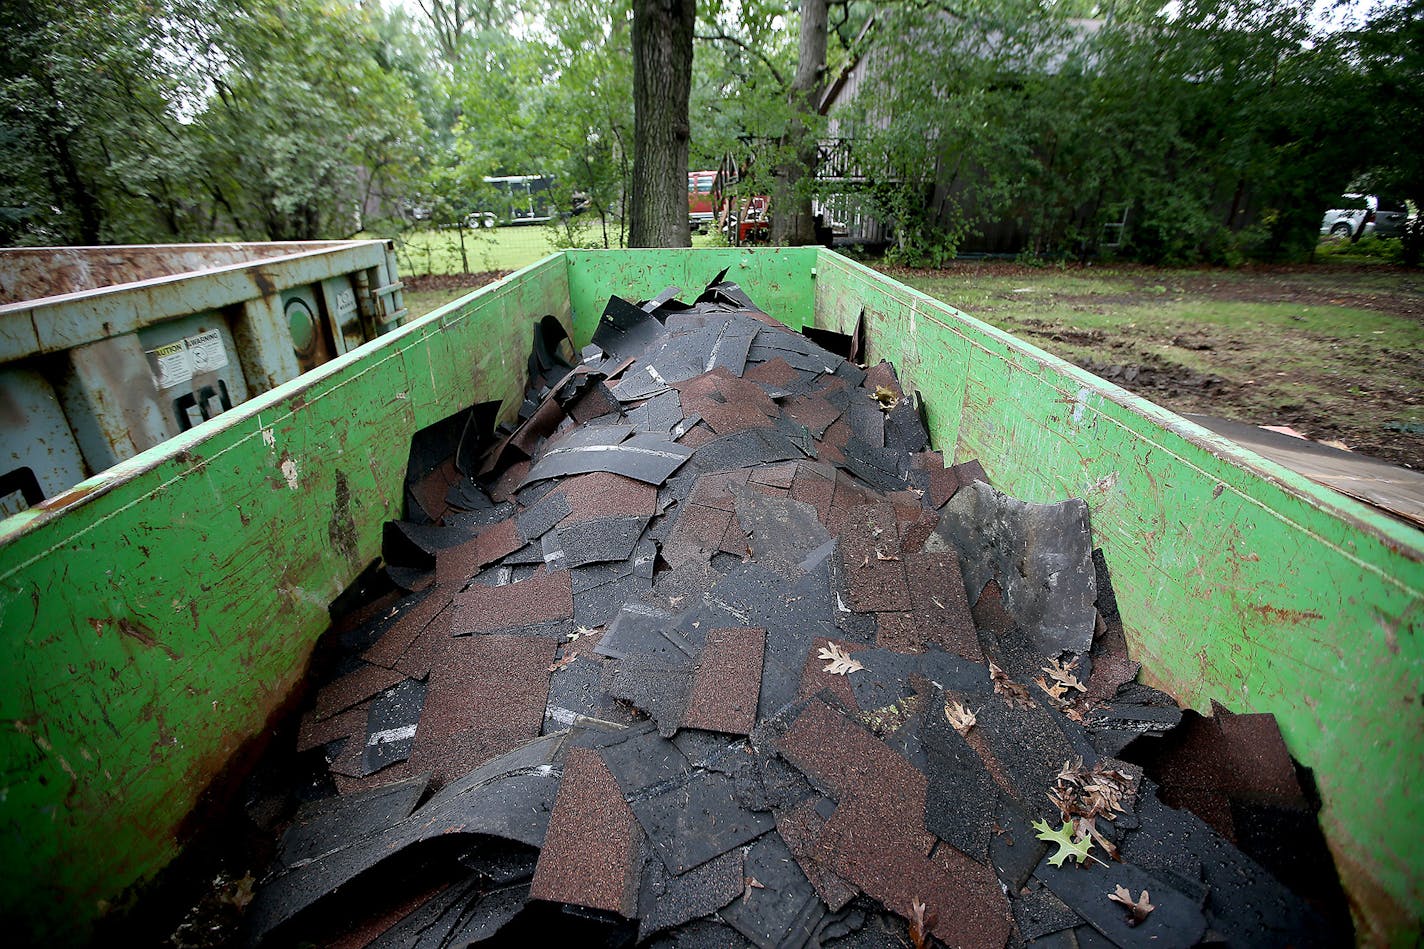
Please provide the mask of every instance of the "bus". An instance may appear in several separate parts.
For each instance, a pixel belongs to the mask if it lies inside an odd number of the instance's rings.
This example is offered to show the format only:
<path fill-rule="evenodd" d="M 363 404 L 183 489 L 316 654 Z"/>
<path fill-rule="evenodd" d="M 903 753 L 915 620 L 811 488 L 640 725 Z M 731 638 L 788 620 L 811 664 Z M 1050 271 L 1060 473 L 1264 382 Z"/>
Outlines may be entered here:
<path fill-rule="evenodd" d="M 482 180 L 495 191 L 492 210 L 500 224 L 511 225 L 542 223 L 551 220 L 556 213 L 553 190 L 555 178 L 543 175 L 514 175 L 510 176 L 487 176 Z"/>

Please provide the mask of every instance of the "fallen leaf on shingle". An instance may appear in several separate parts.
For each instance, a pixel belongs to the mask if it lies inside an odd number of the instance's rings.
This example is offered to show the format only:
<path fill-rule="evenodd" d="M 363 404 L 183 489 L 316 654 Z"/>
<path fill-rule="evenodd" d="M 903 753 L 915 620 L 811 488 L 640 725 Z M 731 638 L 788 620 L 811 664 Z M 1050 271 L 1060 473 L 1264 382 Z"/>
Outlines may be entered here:
<path fill-rule="evenodd" d="M 221 899 L 240 909 L 244 909 L 253 901 L 255 877 L 249 873 L 237 880 L 233 881 L 232 885 L 222 893 Z"/>
<path fill-rule="evenodd" d="M 1051 687 L 1042 675 L 1034 678 L 1035 684 L 1048 694 L 1055 704 L 1059 704 L 1063 703 L 1067 687 L 1060 683 L 1055 682 Z"/>
<path fill-rule="evenodd" d="M 901 557 L 894 555 L 886 555 L 880 548 L 876 548 L 875 553 L 877 561 L 888 562 L 895 562 L 900 561 Z"/>
<path fill-rule="evenodd" d="M 753 889 L 765 889 L 765 885 L 761 883 L 754 877 L 746 877 L 744 883 L 745 883 L 744 890 L 741 901 L 746 902 L 749 898 Z"/>
<path fill-rule="evenodd" d="M 1144 921 L 1155 908 L 1149 901 L 1149 894 L 1147 890 L 1142 890 L 1139 898 L 1134 901 L 1130 890 L 1121 884 L 1117 884 L 1114 893 L 1108 895 L 1109 900 L 1120 903 L 1129 910 L 1128 925 L 1134 926 Z"/>
<path fill-rule="evenodd" d="M 1061 660 L 1053 660 L 1047 665 L 1041 670 L 1065 690 L 1072 689 L 1082 692 L 1086 692 L 1086 687 L 1076 678 L 1075 673 L 1079 661 L 1076 657 L 1066 663 Z"/>
<path fill-rule="evenodd" d="M 995 693 L 999 695 L 1011 706 L 1026 708 L 1031 707 L 1033 703 L 1028 691 L 1019 683 L 1011 678 L 999 667 L 990 660 L 988 664 Z"/>
<path fill-rule="evenodd" d="M 835 675 L 843 675 L 864 669 L 863 665 L 854 659 L 840 647 L 834 643 L 828 641 L 827 646 L 820 649 L 818 653 L 818 658 L 829 662 L 823 671 Z"/>
<path fill-rule="evenodd" d="M 965 735 L 977 722 L 977 718 L 973 712 L 957 702 L 946 703 L 945 714 L 947 719 L 960 735 Z"/>
<path fill-rule="evenodd" d="M 912 902 L 912 915 L 910 921 L 909 934 L 913 949 L 926 949 L 930 944 L 930 933 L 936 920 L 935 913 L 926 914 L 926 905 L 916 897 Z"/>
<path fill-rule="evenodd" d="M 1079 818 L 1091 820 L 1100 817 L 1113 820 L 1117 814 L 1125 812 L 1135 793 L 1135 783 L 1130 776 L 1100 761 L 1089 768 L 1083 768 L 1082 759 L 1066 762 L 1056 777 L 1055 786 L 1047 792 L 1065 820 Z"/>
<path fill-rule="evenodd" d="M 1061 867 L 1067 858 L 1076 857 L 1080 866 L 1088 859 L 1092 841 L 1091 837 L 1085 836 L 1081 839 L 1074 839 L 1074 822 L 1065 820 L 1061 828 L 1054 830 L 1045 820 L 1034 821 L 1032 826 L 1035 830 L 1037 839 L 1057 845 L 1059 849 L 1047 860 L 1053 867 Z"/>

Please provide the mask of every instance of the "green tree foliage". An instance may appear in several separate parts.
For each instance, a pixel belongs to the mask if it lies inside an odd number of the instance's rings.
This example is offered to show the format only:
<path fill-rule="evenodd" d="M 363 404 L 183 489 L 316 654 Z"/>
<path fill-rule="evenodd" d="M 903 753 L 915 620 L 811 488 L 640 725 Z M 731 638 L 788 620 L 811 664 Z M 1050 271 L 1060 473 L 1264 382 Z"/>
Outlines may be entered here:
<path fill-rule="evenodd" d="M 234 237 L 292 239 L 348 235 L 360 228 L 362 207 L 386 189 L 396 193 L 418 166 L 425 127 L 411 95 L 410 72 L 396 67 L 393 44 L 381 38 L 381 11 L 335 0 L 119 0 L 91 5 L 52 0 L 14 0 L 0 14 L 8 41 L 0 61 L 0 160 L 14 170 L 0 189 L 0 239 L 7 243 L 95 243 Z"/>
<path fill-rule="evenodd" d="M 885 5 L 869 45 L 865 87 L 844 119 L 858 129 L 861 164 L 883 172 L 872 199 L 894 228 L 897 253 L 906 260 L 933 261 L 953 253 L 970 234 L 985 243 L 1024 241 L 1032 253 L 1090 253 L 1118 231 L 1104 226 L 1127 218 L 1118 252 L 1165 263 L 1304 256 L 1314 247 L 1320 212 L 1347 182 L 1410 147 L 1362 150 L 1356 127 L 1402 128 L 1382 102 L 1417 102 L 1423 72 L 1402 53 L 1422 0 L 1410 0 L 1353 35 L 1314 35 L 1307 6 L 1292 0 L 1184 0 L 1172 5 L 1117 3 L 1103 19 L 1083 20 L 1069 15 L 1097 10 L 1045 0 L 970 0 Z"/>
<path fill-rule="evenodd" d="M 448 134 L 437 135 L 429 187 L 438 202 L 462 209 L 462 214 L 494 204 L 483 177 L 502 175 L 547 175 L 555 180 L 552 202 L 559 211 L 555 221 L 563 243 L 620 246 L 625 242 L 623 204 L 631 182 L 632 116 L 629 1 L 564 0 L 542 4 L 525 4 L 522 13 L 468 38 L 459 64 L 450 70 L 445 88 L 449 104 Z"/>

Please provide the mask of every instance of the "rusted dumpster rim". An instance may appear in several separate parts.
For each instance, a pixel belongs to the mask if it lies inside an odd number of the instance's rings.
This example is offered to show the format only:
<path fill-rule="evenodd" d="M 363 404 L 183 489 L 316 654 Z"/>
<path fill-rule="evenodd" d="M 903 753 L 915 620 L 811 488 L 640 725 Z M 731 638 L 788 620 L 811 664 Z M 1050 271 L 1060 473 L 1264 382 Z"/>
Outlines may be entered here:
<path fill-rule="evenodd" d="M 508 291 L 523 277 L 543 267 L 553 266 L 561 251 L 484 286 L 386 334 L 251 399 L 164 442 L 118 464 L 29 509 L 0 521 L 0 547 L 59 516 L 101 497 L 120 486 L 171 461 L 188 462 L 174 480 L 222 455 L 200 456 L 201 446 L 219 432 L 255 420 L 258 426 L 223 452 L 261 434 L 298 410 L 304 402 L 303 394 L 319 386 L 376 350 L 389 347 L 386 357 L 371 365 L 375 366 L 398 356 L 436 332 L 470 318 L 472 312 L 464 309 L 472 299 L 497 296 Z M 340 386 L 350 385 L 373 367 L 368 367 L 363 372 L 341 381 Z M 5 574 L 21 568 L 24 564 L 7 564 Z M 279 415 L 262 418 L 274 408 L 282 410 Z"/>
<path fill-rule="evenodd" d="M 91 289 L 34 298 L 0 305 L 0 317 L 62 305 L 78 299 L 100 297 L 171 284 L 285 262 L 321 253 L 378 243 L 391 246 L 391 239 L 373 238 L 372 239 L 316 242 L 290 242 L 294 246 L 301 246 L 302 250 L 240 262 L 207 267 L 197 270 L 119 283 Z M 130 248 L 147 247 L 154 245 L 106 245 L 94 247 L 24 248 L 18 250 L 31 251 L 60 250 L 118 253 Z M 270 245 L 284 242 L 235 242 L 216 246 L 245 247 L 264 244 Z M 168 246 L 177 249 L 212 247 L 213 244 L 177 244 Z"/>

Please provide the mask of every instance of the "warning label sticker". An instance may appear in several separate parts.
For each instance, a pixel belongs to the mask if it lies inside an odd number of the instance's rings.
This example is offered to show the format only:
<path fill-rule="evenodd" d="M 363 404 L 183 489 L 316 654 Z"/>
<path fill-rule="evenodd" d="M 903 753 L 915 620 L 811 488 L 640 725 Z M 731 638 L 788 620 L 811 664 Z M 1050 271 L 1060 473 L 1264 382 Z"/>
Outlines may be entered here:
<path fill-rule="evenodd" d="M 228 362 L 220 333 L 215 329 L 195 336 L 186 338 L 185 342 L 192 357 L 193 370 L 194 374 L 213 371 L 227 366 Z"/>
<path fill-rule="evenodd" d="M 188 382 L 197 374 L 215 371 L 228 366 L 228 357 L 219 331 L 211 330 L 147 351 L 158 388 L 163 389 L 173 388 Z"/>

